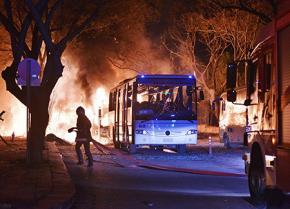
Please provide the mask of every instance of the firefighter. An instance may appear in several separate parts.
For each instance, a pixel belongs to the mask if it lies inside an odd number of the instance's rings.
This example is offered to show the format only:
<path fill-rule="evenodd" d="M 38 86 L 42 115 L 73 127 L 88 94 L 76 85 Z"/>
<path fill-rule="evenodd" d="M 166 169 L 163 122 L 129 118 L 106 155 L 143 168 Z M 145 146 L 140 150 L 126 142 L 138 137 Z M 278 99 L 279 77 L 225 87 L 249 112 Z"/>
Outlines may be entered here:
<path fill-rule="evenodd" d="M 85 153 L 88 159 L 88 167 L 94 166 L 93 165 L 93 160 L 92 155 L 90 149 L 90 141 L 92 140 L 91 131 L 90 133 L 91 123 L 90 121 L 85 114 L 85 110 L 83 107 L 79 106 L 76 110 L 76 113 L 78 117 L 77 119 L 77 123 L 76 127 L 70 128 L 68 131 L 70 132 L 74 130 L 77 132 L 75 149 L 77 154 L 78 162 L 77 164 L 79 165 L 83 164 L 83 157 L 81 149 L 81 146 L 84 145 L 84 147 Z"/>

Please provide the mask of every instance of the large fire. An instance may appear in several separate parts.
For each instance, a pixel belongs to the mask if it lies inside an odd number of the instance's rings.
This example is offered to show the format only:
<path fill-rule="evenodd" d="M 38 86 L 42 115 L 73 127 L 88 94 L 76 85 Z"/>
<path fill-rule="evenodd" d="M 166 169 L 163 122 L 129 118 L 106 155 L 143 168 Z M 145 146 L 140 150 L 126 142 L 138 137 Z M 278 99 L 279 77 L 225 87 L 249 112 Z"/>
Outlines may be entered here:
<path fill-rule="evenodd" d="M 61 138 L 70 142 L 74 142 L 75 138 L 75 134 L 66 132 L 69 128 L 75 126 L 77 117 L 75 111 L 78 106 L 82 106 L 86 109 L 86 114 L 92 123 L 92 134 L 94 138 L 106 144 L 107 140 L 98 138 L 98 133 L 100 120 L 99 115 L 99 109 L 103 109 L 107 107 L 108 103 L 108 91 L 102 86 L 98 85 L 90 98 L 86 98 L 86 95 L 76 81 L 77 77 L 77 68 L 73 67 L 70 63 L 65 63 L 66 68 L 64 70 L 63 75 L 59 80 L 51 96 L 49 110 L 49 123 L 46 132 L 47 134 L 52 133 Z M 10 94 L 4 90 L 4 85 L 2 89 L 6 92 L 1 92 L 1 96 L 5 98 L 6 103 L 1 103 L 1 111 L 4 110 L 7 112 L 3 115 L 4 122 L 1 122 L 0 133 L 3 136 L 10 136 L 14 133 L 17 136 L 26 136 L 26 107 L 22 104 Z"/>
<path fill-rule="evenodd" d="M 99 109 L 103 109 L 107 106 L 108 98 L 106 91 L 102 86 L 96 89 L 95 93 L 92 97 L 94 99 L 92 104 L 88 104 L 81 100 L 77 101 L 73 99 L 70 101 L 68 100 L 66 104 L 61 105 L 60 103 L 51 105 L 50 117 L 50 121 L 46 133 L 53 133 L 59 137 L 67 140 L 73 142 L 75 138 L 75 134 L 69 133 L 66 131 L 71 127 L 76 126 L 76 115 L 75 111 L 78 106 L 82 106 L 85 108 L 87 117 L 91 120 L 92 124 L 92 134 L 94 138 L 98 138 L 98 134 L 100 122 L 101 118 L 99 118 Z"/>
<path fill-rule="evenodd" d="M 4 121 L 0 122 L 0 134 L 3 136 L 11 136 L 13 133 L 18 136 L 25 136 L 26 132 L 26 110 L 25 106 L 16 99 L 11 96 L 7 94 L 7 96 L 2 99 L 6 102 L 3 104 L 1 104 L 1 111 L 4 110 L 5 112 L 2 117 Z M 3 95 L 0 96 L 3 98 Z"/>

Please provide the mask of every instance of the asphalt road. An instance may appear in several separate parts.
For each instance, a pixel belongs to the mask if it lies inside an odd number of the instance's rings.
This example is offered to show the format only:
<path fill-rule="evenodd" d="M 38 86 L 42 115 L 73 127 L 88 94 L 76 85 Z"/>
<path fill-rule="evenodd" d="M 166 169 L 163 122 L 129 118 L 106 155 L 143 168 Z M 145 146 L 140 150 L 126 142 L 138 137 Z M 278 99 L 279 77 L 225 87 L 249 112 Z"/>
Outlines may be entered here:
<path fill-rule="evenodd" d="M 93 168 L 88 168 L 84 165 L 80 166 L 76 164 L 76 160 L 73 147 L 68 146 L 60 148 L 71 176 L 76 186 L 77 192 L 73 209 L 144 209 L 148 208 L 161 209 L 222 209 L 247 209 L 256 208 L 247 201 L 249 195 L 247 185 L 247 179 L 244 177 L 226 177 L 220 176 L 198 175 L 140 168 L 126 163 L 126 159 L 118 159 L 113 155 L 107 155 L 95 153 L 94 158 L 95 162 Z"/>

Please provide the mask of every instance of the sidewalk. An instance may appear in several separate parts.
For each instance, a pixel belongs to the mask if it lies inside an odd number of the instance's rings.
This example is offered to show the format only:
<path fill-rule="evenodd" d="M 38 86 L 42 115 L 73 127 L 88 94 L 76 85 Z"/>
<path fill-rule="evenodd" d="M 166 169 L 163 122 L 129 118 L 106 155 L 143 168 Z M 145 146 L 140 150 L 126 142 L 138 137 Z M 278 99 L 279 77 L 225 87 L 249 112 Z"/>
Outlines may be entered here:
<path fill-rule="evenodd" d="M 72 202 L 75 191 L 74 185 L 63 162 L 62 158 L 55 144 L 50 142 L 46 144 L 46 148 L 44 151 L 44 162 L 41 164 L 34 167 L 28 167 L 25 160 L 26 154 L 26 139 L 18 139 L 13 142 L 7 140 L 10 145 L 10 147 L 0 142 L 0 209 L 58 209 L 69 208 Z"/>

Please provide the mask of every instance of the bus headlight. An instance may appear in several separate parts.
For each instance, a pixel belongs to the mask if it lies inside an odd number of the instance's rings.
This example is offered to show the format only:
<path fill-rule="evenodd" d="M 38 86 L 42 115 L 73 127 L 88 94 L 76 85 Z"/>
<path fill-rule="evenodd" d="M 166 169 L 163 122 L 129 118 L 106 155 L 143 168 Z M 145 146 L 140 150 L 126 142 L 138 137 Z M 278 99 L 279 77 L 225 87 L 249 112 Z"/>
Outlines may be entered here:
<path fill-rule="evenodd" d="M 147 133 L 147 131 L 145 130 L 136 130 L 136 134 L 141 134 L 146 135 Z"/>
<path fill-rule="evenodd" d="M 188 130 L 186 134 L 187 135 L 197 134 L 197 130 L 191 129 L 192 130 Z"/>

